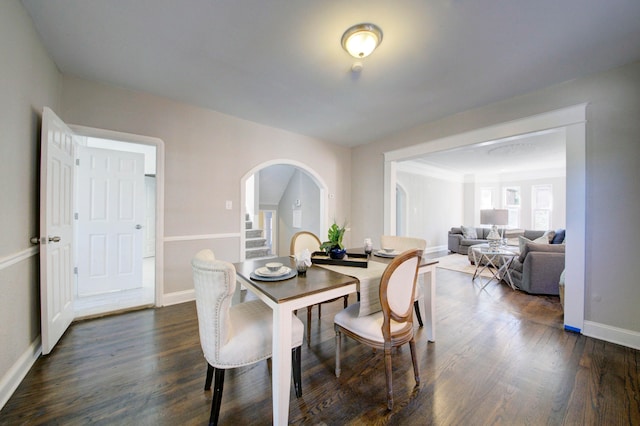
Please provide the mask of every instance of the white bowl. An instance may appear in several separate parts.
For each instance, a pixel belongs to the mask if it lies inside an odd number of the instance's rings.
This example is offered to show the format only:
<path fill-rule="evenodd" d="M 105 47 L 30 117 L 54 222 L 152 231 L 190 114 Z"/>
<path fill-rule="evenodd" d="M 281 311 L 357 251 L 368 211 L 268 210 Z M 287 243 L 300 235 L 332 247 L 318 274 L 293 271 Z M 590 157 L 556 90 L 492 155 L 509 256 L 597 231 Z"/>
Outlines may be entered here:
<path fill-rule="evenodd" d="M 272 272 L 276 272 L 281 269 L 281 268 L 283 265 L 282 263 L 276 262 L 271 262 L 264 265 Z"/>
<path fill-rule="evenodd" d="M 389 253 L 389 254 L 394 252 L 395 249 L 393 248 L 383 248 L 382 250 L 387 253 Z"/>

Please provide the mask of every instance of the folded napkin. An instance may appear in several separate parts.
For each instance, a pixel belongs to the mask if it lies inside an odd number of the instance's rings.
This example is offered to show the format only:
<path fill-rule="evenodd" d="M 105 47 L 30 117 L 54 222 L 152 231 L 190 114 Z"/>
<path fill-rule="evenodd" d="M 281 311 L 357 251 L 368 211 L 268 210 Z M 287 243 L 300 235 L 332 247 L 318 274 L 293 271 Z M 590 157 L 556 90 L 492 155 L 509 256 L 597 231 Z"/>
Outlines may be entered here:
<path fill-rule="evenodd" d="M 308 267 L 312 265 L 311 258 L 311 254 L 310 250 L 306 249 L 305 249 L 300 252 L 296 254 L 295 255 L 295 260 L 296 264 L 304 263 L 304 265 Z"/>

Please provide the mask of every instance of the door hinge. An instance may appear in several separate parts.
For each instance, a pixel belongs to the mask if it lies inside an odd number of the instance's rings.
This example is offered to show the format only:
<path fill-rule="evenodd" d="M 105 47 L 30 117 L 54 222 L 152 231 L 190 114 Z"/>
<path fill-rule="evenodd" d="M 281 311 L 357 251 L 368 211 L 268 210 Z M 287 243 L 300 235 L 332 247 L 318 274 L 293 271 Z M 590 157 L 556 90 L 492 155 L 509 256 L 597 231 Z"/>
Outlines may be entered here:
<path fill-rule="evenodd" d="M 75 162 L 76 166 L 79 166 L 80 164 L 80 159 L 76 159 Z"/>
<path fill-rule="evenodd" d="M 80 215 L 76 212 L 75 214 L 74 212 L 74 219 L 77 220 L 78 220 L 79 216 Z"/>
<path fill-rule="evenodd" d="M 74 274 L 77 275 L 78 273 L 78 267 L 74 267 Z"/>

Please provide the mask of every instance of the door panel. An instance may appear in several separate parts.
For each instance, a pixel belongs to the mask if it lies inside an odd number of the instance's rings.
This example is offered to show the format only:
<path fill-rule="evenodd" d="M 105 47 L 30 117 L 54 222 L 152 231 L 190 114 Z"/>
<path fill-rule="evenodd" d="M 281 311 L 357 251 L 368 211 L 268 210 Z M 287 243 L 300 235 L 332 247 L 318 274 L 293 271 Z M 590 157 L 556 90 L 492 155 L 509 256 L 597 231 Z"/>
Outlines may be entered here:
<path fill-rule="evenodd" d="M 82 297 L 142 287 L 142 248 L 143 226 L 145 214 L 144 173 L 144 155 L 139 153 L 126 152 L 97 148 L 79 147 L 79 157 L 80 163 L 78 184 L 79 188 L 78 219 L 78 296 Z"/>
<path fill-rule="evenodd" d="M 74 237 L 73 230 L 74 156 L 73 132 L 46 106 L 43 111 L 41 142 L 41 189 L 40 200 L 41 208 L 40 227 L 41 231 L 40 244 L 41 328 L 43 355 L 49 354 L 74 318 L 73 299 L 74 278 L 73 269 Z"/>

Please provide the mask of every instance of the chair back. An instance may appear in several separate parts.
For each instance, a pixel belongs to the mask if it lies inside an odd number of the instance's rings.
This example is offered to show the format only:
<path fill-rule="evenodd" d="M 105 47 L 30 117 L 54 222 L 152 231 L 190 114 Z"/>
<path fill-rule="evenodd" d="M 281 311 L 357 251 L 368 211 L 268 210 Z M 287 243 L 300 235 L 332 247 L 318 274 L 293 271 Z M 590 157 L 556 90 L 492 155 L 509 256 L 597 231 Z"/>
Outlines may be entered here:
<path fill-rule="evenodd" d="M 206 249 L 198 252 L 192 260 L 192 266 L 200 341 L 206 359 L 211 363 L 215 363 L 218 359 L 219 350 L 228 342 L 232 332 L 229 311 L 236 286 L 236 272 L 234 266 L 226 261 L 216 260 L 213 251 Z"/>
<path fill-rule="evenodd" d="M 291 239 L 290 246 L 290 255 L 295 255 L 305 249 L 308 249 L 312 253 L 319 250 L 321 243 L 320 239 L 316 235 L 311 232 L 307 231 L 300 231 L 293 235 Z"/>
<path fill-rule="evenodd" d="M 393 261 L 386 268 L 381 278 L 380 287 L 380 298 L 384 320 L 382 330 L 385 341 L 389 341 L 393 336 L 391 332 L 391 321 L 398 323 L 407 323 L 409 327 L 404 327 L 399 331 L 403 333 L 413 329 L 413 308 L 415 291 L 419 265 L 421 260 L 422 250 L 418 249 L 412 249 L 406 251 L 395 257 Z"/>
<path fill-rule="evenodd" d="M 398 251 L 402 252 L 411 249 L 419 249 L 423 251 L 426 247 L 426 240 L 420 238 L 408 237 L 385 235 L 381 235 L 381 248 L 392 248 Z"/>

